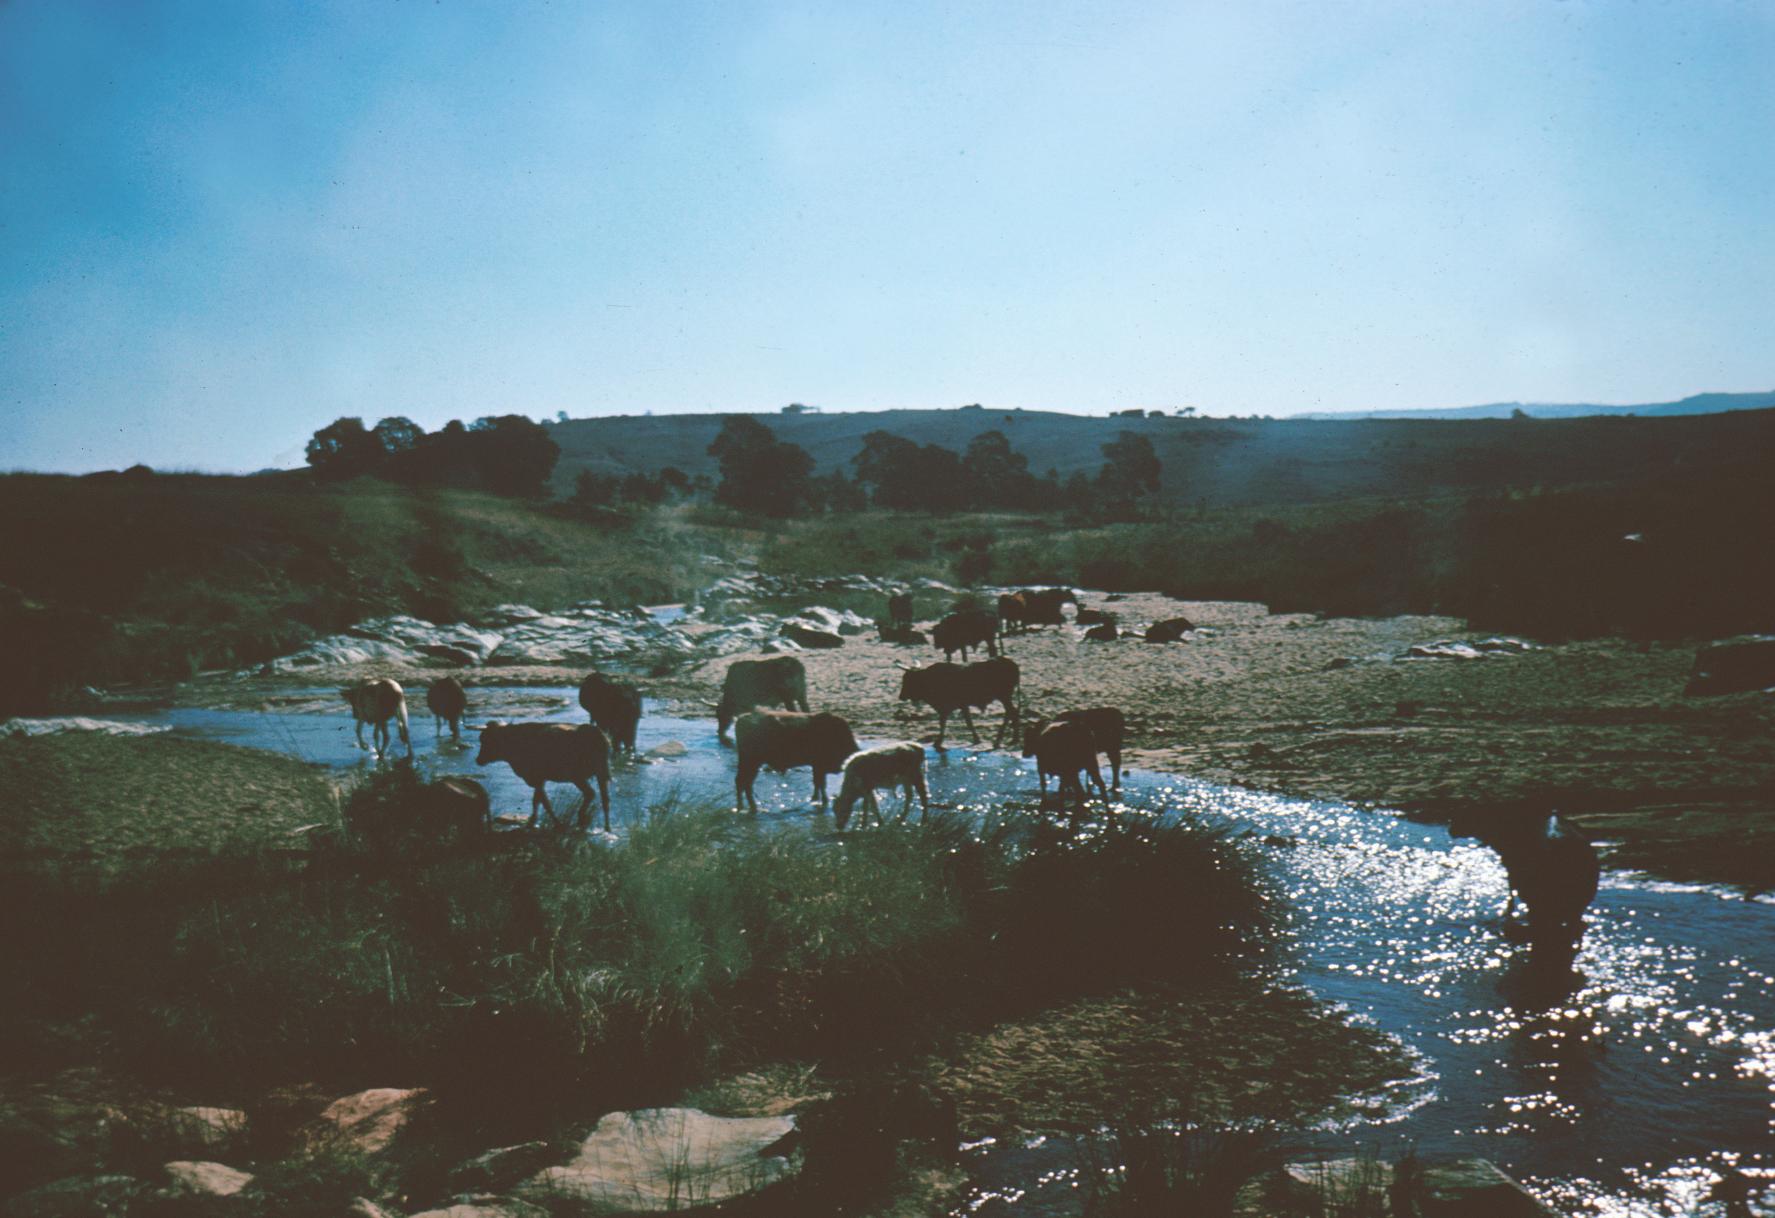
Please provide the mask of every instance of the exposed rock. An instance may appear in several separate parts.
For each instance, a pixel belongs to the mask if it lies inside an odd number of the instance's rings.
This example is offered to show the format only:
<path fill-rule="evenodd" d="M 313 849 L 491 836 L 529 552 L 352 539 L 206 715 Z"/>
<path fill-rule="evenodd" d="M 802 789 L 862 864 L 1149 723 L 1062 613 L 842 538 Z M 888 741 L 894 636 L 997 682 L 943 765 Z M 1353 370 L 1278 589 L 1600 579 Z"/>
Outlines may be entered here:
<path fill-rule="evenodd" d="M 796 1125 L 792 1117 L 718 1118 L 695 1109 L 675 1108 L 612 1113 L 601 1119 L 572 1162 L 538 1172 L 519 1189 L 526 1196 L 563 1198 L 626 1213 L 658 1213 L 717 1204 L 760 1190 L 796 1175 L 800 1169 L 799 1153 L 782 1153 Z"/>
<path fill-rule="evenodd" d="M 884 624 L 878 628 L 880 641 L 902 645 L 925 645 L 928 641 L 926 634 L 912 627 L 900 627 Z"/>
<path fill-rule="evenodd" d="M 684 756 L 689 752 L 688 748 L 683 742 L 676 740 L 668 740 L 647 750 L 643 756 L 649 759 L 657 760 L 678 758 Z"/>
<path fill-rule="evenodd" d="M 1290 1162 L 1282 1170 L 1290 1193 L 1321 1204 L 1329 1212 L 1340 1212 L 1346 1208 L 1353 1213 L 1381 1212 L 1382 1203 L 1393 1182 L 1394 1173 L 1391 1165 L 1374 1159 L 1343 1158 L 1323 1161 Z"/>
<path fill-rule="evenodd" d="M 487 658 L 488 665 L 568 663 L 586 665 L 632 662 L 664 652 L 689 656 L 696 647 L 686 635 L 656 622 L 651 617 L 586 605 L 555 615 L 546 615 L 511 626 Z"/>
<path fill-rule="evenodd" d="M 874 624 L 870 620 L 851 610 L 836 610 L 823 606 L 816 605 L 801 610 L 794 620 L 804 622 L 825 631 L 843 636 L 859 636 L 872 629 Z"/>
<path fill-rule="evenodd" d="M 1684 689 L 1685 695 L 1696 696 L 1719 695 L 1775 688 L 1775 637 L 1754 637 L 1712 644 L 1697 651 L 1691 677 Z"/>
<path fill-rule="evenodd" d="M 9 1218 L 93 1218 L 97 1215 L 123 1215 L 150 1190 L 145 1182 L 126 1175 L 110 1174 L 78 1176 L 55 1181 L 14 1197 L 7 1202 L 5 1212 Z"/>
<path fill-rule="evenodd" d="M 1183 616 L 1152 623 L 1146 630 L 1144 635 L 1145 641 L 1153 643 L 1166 643 L 1178 641 L 1185 635 L 1196 629 L 1195 624 Z"/>
<path fill-rule="evenodd" d="M 174 1194 L 216 1197 L 231 1197 L 242 1191 L 255 1178 L 250 1174 L 215 1161 L 170 1161 L 163 1166 Z"/>
<path fill-rule="evenodd" d="M 1437 1164 L 1426 1164 L 1420 1170 L 1414 1191 L 1419 1215 L 1423 1218 L 1554 1218 L 1554 1213 L 1488 1160 L 1473 1158 Z"/>
<path fill-rule="evenodd" d="M 248 1115 L 240 1110 L 215 1107 L 173 1107 L 156 1104 L 133 1104 L 115 1112 L 112 1123 L 112 1137 L 164 1158 L 185 1159 L 211 1158 L 229 1154 L 241 1148 L 247 1141 Z"/>
<path fill-rule="evenodd" d="M 1480 651 L 1490 653 L 1520 654 L 1537 649 L 1534 645 L 1513 637 L 1501 636 L 1492 636 L 1472 644 Z"/>
<path fill-rule="evenodd" d="M 417 1111 L 431 1101 L 426 1089 L 375 1088 L 339 1098 L 327 1106 L 307 1129 L 309 1145 L 343 1146 L 363 1154 L 374 1154 L 385 1150 L 409 1123 Z"/>
<path fill-rule="evenodd" d="M 1410 645 L 1403 658 L 1414 659 L 1451 659 L 1474 660 L 1484 658 L 1485 653 L 1469 643 L 1461 641 L 1441 640 L 1433 642 Z"/>
<path fill-rule="evenodd" d="M 170 731 L 169 727 L 70 716 L 45 718 L 11 718 L 0 722 L 0 737 L 50 735 L 71 732 L 91 732 L 123 736 L 140 736 Z"/>
<path fill-rule="evenodd" d="M 366 1198 L 359 1197 L 353 1199 L 346 1211 L 346 1218 L 393 1218 L 387 1211 L 373 1201 Z"/>
<path fill-rule="evenodd" d="M 547 1165 L 552 1156 L 549 1142 L 534 1141 L 512 1146 L 489 1150 L 458 1165 L 449 1172 L 448 1187 L 461 1191 L 493 1192 L 509 1188 L 525 1178 L 533 1175 Z"/>
<path fill-rule="evenodd" d="M 428 1210 L 410 1216 L 410 1218 L 549 1218 L 549 1211 L 539 1206 L 511 1197 L 483 1195 L 459 1197 L 446 1207 Z"/>
<path fill-rule="evenodd" d="M 788 619 L 781 624 L 780 631 L 784 637 L 804 647 L 815 649 L 831 649 L 843 646 L 843 639 L 837 633 L 824 630 L 801 619 Z"/>

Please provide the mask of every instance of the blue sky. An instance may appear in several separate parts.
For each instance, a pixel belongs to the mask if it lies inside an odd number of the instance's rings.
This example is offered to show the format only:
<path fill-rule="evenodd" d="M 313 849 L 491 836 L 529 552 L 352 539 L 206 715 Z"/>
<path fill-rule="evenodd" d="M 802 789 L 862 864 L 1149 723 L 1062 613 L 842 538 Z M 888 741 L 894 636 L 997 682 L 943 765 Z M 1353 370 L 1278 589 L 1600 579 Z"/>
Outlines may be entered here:
<path fill-rule="evenodd" d="M 299 463 L 307 436 L 337 416 L 405 414 L 431 429 L 454 417 L 773 409 L 795 399 L 836 409 L 967 404 L 1090 411 L 1194 405 L 1212 414 L 1449 405 L 1499 400 L 1636 402 L 1775 384 L 1775 3 L 1742 2 L 1052 4 L 842 3 L 296 3 L 0 0 L 0 468 L 247 468 Z"/>

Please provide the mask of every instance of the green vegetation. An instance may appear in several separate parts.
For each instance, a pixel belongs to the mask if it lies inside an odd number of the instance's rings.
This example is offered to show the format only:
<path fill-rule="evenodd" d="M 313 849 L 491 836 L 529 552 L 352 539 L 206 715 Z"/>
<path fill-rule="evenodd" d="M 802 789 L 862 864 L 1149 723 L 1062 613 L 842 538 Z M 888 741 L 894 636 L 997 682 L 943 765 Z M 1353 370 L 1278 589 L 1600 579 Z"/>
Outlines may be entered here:
<path fill-rule="evenodd" d="M 680 511 L 586 519 L 479 492 L 400 487 L 368 478 L 316 487 L 302 474 L 245 478 L 141 474 L 76 477 L 21 475 L 0 478 L 0 509 L 9 527 L 0 533 L 0 627 L 12 653 L 7 681 L 0 683 L 0 710 L 35 708 L 72 686 L 186 677 L 196 671 L 261 662 L 373 615 L 405 612 L 436 621 L 460 620 L 504 601 L 550 608 L 595 596 L 618 604 L 682 599 L 715 578 L 707 559 L 730 549 L 728 530 L 688 525 Z"/>

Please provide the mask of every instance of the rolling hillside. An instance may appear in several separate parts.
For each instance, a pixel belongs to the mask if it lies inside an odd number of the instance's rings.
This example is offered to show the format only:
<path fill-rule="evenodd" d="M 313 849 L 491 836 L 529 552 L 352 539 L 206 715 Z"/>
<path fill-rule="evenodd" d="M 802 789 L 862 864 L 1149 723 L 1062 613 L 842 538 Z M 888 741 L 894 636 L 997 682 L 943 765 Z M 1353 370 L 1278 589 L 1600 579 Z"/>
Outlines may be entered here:
<path fill-rule="evenodd" d="M 1176 502 L 1224 507 L 1317 502 L 1354 497 L 1412 497 L 1483 490 L 1639 481 L 1682 470 L 1768 468 L 1775 459 L 1775 409 L 1672 417 L 1601 416 L 1559 420 L 1347 419 L 1262 420 L 1094 417 L 1049 412 L 954 409 L 759 416 L 780 438 L 808 449 L 820 470 L 846 469 L 868 432 L 879 429 L 960 451 L 980 432 L 1001 430 L 1036 473 L 1097 472 L 1102 446 L 1123 429 L 1147 435 L 1162 460 L 1164 492 Z M 552 482 L 568 494 L 580 469 L 622 474 L 674 466 L 692 475 L 717 473 L 706 449 L 721 427 L 721 415 L 609 416 L 548 425 L 563 451 Z"/>
<path fill-rule="evenodd" d="M 1775 408 L 1775 391 L 1745 393 L 1703 393 L 1668 402 L 1622 405 L 1505 402 L 1461 407 L 1339 412 L 1307 412 L 1290 417 L 1311 420 L 1399 419 L 1508 419 L 1518 411 L 1538 419 L 1633 415 L 1645 417 L 1668 417 Z"/>

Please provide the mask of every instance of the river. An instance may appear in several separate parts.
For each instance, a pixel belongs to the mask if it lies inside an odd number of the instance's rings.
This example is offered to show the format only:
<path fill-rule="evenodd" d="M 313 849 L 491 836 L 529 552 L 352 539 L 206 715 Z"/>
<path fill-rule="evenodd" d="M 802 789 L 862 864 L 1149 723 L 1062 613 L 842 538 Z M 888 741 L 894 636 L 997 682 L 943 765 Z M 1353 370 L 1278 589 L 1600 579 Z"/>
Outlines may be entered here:
<path fill-rule="evenodd" d="M 1323 1145 L 1346 1153 L 1352 1139 L 1389 1156 L 1412 1144 L 1424 1155 L 1476 1155 L 1498 1162 L 1563 1212 L 1630 1218 L 1725 1211 L 1703 1200 L 1722 1167 L 1775 1178 L 1775 904 L 1616 873 L 1605 874 L 1570 991 L 1550 1000 L 1530 985 L 1523 952 L 1502 942 L 1496 924 L 1507 893 L 1503 871 L 1489 850 L 1387 812 L 1288 798 L 1138 771 L 1125 774 L 1122 800 L 1130 814 L 1194 816 L 1250 828 L 1265 839 L 1292 899 L 1288 977 L 1399 1038 L 1418 1055 L 1424 1071 L 1410 1098 L 1353 1129 L 1326 1132 Z M 270 749 L 344 771 L 375 764 L 355 746 L 349 712 L 336 693 L 242 682 L 229 709 L 172 709 L 113 716 L 186 735 Z M 715 741 L 715 722 L 649 714 L 642 720 L 637 747 L 655 758 L 617 767 L 611 796 L 617 835 L 647 808 L 669 800 L 732 802 L 732 754 Z M 974 1186 L 961 1212 L 983 1215 L 1057 1215 L 1075 1212 L 1075 1150 L 1061 1141 L 982 1144 L 966 1152 Z M 928 756 L 933 802 L 962 810 L 1029 801 L 1036 782 L 1030 764 L 1003 753 L 955 748 Z M 472 747 L 437 741 L 423 710 L 413 723 L 414 748 L 429 772 L 473 774 L 489 786 L 497 812 L 528 812 L 529 792 L 502 766 L 479 770 Z M 571 688 L 474 689 L 473 720 L 581 720 Z M 759 778 L 762 821 L 803 821 L 811 814 L 808 772 Z M 563 813 L 577 797 L 568 787 L 551 793 Z"/>

